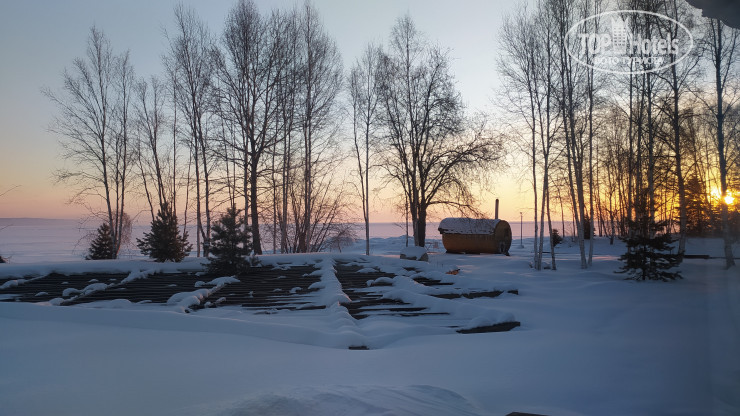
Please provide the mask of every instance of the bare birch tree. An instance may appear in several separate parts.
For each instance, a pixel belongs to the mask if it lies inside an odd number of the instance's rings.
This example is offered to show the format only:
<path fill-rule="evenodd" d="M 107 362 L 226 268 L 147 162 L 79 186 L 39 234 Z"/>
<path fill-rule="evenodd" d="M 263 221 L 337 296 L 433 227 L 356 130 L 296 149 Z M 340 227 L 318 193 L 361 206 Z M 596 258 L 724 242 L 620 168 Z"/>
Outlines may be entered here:
<path fill-rule="evenodd" d="M 285 60 L 281 56 L 286 36 L 281 33 L 284 29 L 280 24 L 285 20 L 281 13 L 275 11 L 269 18 L 263 18 L 252 1 L 241 0 L 229 12 L 223 37 L 224 54 L 219 54 L 217 61 L 218 74 L 221 81 L 220 99 L 227 121 L 235 126 L 234 130 L 240 139 L 236 144 L 236 150 L 241 156 L 244 201 L 250 215 L 254 252 L 262 254 L 259 202 L 259 185 L 269 171 L 263 168 L 263 157 L 275 146 L 278 136 L 274 130 L 274 119 L 277 115 L 277 91 L 279 78 L 283 76 Z"/>
<path fill-rule="evenodd" d="M 549 235 L 553 234 L 549 209 L 551 152 L 555 143 L 556 127 L 558 113 L 554 99 L 554 84 L 555 58 L 552 53 L 555 46 L 550 10 L 540 3 L 534 13 L 530 13 L 525 9 L 521 9 L 505 20 L 501 32 L 502 47 L 506 54 L 499 60 L 499 70 L 505 81 L 505 106 L 514 114 L 516 124 L 520 119 L 526 124 L 528 135 L 527 151 L 530 160 L 534 201 L 534 222 L 535 228 L 533 267 L 539 271 L 542 267 L 542 257 L 544 250 L 544 218 L 547 213 Z M 555 269 L 554 247 L 550 238 L 551 268 Z M 541 196 L 538 190 L 538 178 L 541 178 L 542 185 Z"/>
<path fill-rule="evenodd" d="M 411 216 L 415 246 L 425 246 L 427 216 L 430 206 L 444 206 L 470 211 L 474 209 L 474 199 L 470 188 L 476 172 L 490 168 L 502 155 L 502 146 L 483 127 L 467 131 L 461 96 L 455 86 L 448 55 L 436 46 L 429 45 L 416 28 L 409 15 L 398 19 L 392 30 L 388 49 L 381 59 L 379 94 L 382 111 L 380 117 L 384 132 L 381 146 L 385 149 L 382 164 L 387 178 L 400 186 L 407 200 Z"/>
<path fill-rule="evenodd" d="M 369 183 L 371 143 L 375 137 L 377 126 L 378 98 L 377 85 L 378 78 L 377 74 L 379 62 L 380 51 L 376 46 L 368 45 L 361 58 L 358 59 L 348 75 L 348 85 L 352 115 L 353 137 L 353 149 L 357 164 L 357 173 L 359 181 L 359 195 L 362 200 L 363 217 L 365 226 L 366 255 L 370 255 L 370 200 Z"/>
<path fill-rule="evenodd" d="M 556 36 L 558 67 L 558 88 L 556 97 L 562 116 L 568 174 L 567 178 L 569 187 L 577 240 L 579 247 L 582 268 L 587 268 L 589 264 L 587 259 L 585 243 L 586 223 L 586 186 L 589 182 L 586 176 L 589 172 L 586 159 L 590 151 L 592 137 L 589 122 L 592 109 L 591 103 L 592 84 L 588 79 L 591 75 L 587 68 L 576 62 L 568 52 L 568 42 L 574 41 L 568 37 L 568 30 L 579 20 L 585 17 L 587 10 L 583 3 L 572 0 L 554 0 L 550 4 L 556 29 Z M 581 25 L 581 30 L 587 30 L 586 25 Z M 579 111 L 584 108 L 588 108 L 587 112 Z"/>
<path fill-rule="evenodd" d="M 299 41 L 300 14 L 296 8 L 284 15 L 280 25 L 284 35 L 281 51 L 281 59 L 285 63 L 283 72 L 277 83 L 277 92 L 278 114 L 274 121 L 274 128 L 277 136 L 277 144 L 273 149 L 273 153 L 277 155 L 279 160 L 274 170 L 280 170 L 273 179 L 276 190 L 274 199 L 275 209 L 280 237 L 280 253 L 293 251 L 298 244 L 292 244 L 290 221 L 291 216 L 289 212 L 296 204 L 291 204 L 291 200 L 294 196 L 293 187 L 295 181 L 294 177 L 297 139 L 299 120 L 297 116 L 299 96 L 300 75 L 302 71 L 301 52 Z"/>
<path fill-rule="evenodd" d="M 210 33 L 205 25 L 195 14 L 193 10 L 180 5 L 175 7 L 175 29 L 172 35 L 168 35 L 169 50 L 164 60 L 175 88 L 176 106 L 182 111 L 191 138 L 192 162 L 195 168 L 197 233 L 197 253 L 199 257 L 202 243 L 203 254 L 207 257 L 210 238 L 211 217 L 210 206 L 211 193 L 209 173 L 212 167 L 209 161 L 209 154 L 207 120 L 208 114 L 212 109 L 212 99 L 211 90 L 214 72 L 213 59 L 213 44 Z M 201 181 L 205 187 L 201 190 Z"/>
<path fill-rule="evenodd" d="M 299 85 L 298 118 L 300 125 L 300 138 L 302 142 L 302 181 L 300 193 L 302 197 L 302 215 L 295 220 L 299 252 L 315 251 L 319 240 L 326 226 L 335 220 L 334 208 L 338 209 L 336 195 L 328 194 L 332 181 L 328 172 L 319 170 L 321 165 L 331 161 L 331 144 L 337 125 L 337 99 L 342 87 L 342 66 L 341 57 L 335 43 L 326 33 L 318 13 L 310 3 L 305 3 L 298 26 L 301 69 L 299 76 Z"/>
<path fill-rule="evenodd" d="M 726 26 L 723 22 L 717 19 L 706 19 L 705 30 L 704 47 L 708 57 L 713 75 L 715 103 L 706 103 L 707 110 L 713 117 L 716 139 L 715 144 L 717 152 L 720 179 L 722 236 L 724 241 L 725 264 L 727 269 L 735 265 L 732 250 L 732 237 L 730 233 L 728 210 L 728 204 L 723 201 L 728 191 L 728 167 L 727 152 L 729 147 L 726 140 L 725 129 L 727 122 L 727 114 L 731 112 L 733 107 L 738 105 L 740 94 L 732 90 L 737 80 L 733 78 L 738 76 L 738 64 L 740 60 L 740 30 Z"/>
<path fill-rule="evenodd" d="M 676 62 L 676 54 L 669 55 L 672 64 L 666 71 L 662 71 L 657 74 L 667 85 L 669 90 L 669 95 L 666 100 L 668 105 L 664 105 L 660 108 L 665 112 L 670 122 L 671 140 L 670 144 L 674 153 L 676 182 L 678 194 L 679 230 L 679 240 L 678 251 L 679 261 L 682 261 L 686 249 L 687 229 L 686 193 L 684 175 L 685 164 L 683 160 L 683 151 L 681 135 L 682 113 L 681 104 L 683 97 L 696 82 L 699 54 L 693 52 L 681 62 Z M 694 28 L 693 19 L 687 3 L 676 0 L 663 2 L 661 12 L 675 20 L 684 24 L 690 28 Z M 690 44 L 686 32 L 681 29 L 679 25 L 662 19 L 658 28 L 662 38 L 680 39 L 681 44 Z"/>
<path fill-rule="evenodd" d="M 152 76 L 149 81 L 142 79 L 136 84 L 136 124 L 138 132 L 137 151 L 137 159 L 145 193 L 150 210 L 151 218 L 153 222 L 158 209 L 167 202 L 171 208 L 175 198 L 176 180 L 177 180 L 175 163 L 176 149 L 176 143 L 170 143 L 166 138 L 168 123 L 166 112 L 166 85 L 156 77 Z"/>
<path fill-rule="evenodd" d="M 133 76 L 133 71 L 127 53 L 120 56 L 114 55 L 108 38 L 97 27 L 91 27 L 88 39 L 86 57 L 74 59 L 72 68 L 64 70 L 62 90 L 57 94 L 46 88 L 44 94 L 58 106 L 59 114 L 52 123 L 51 130 L 64 137 L 62 143 L 63 157 L 73 165 L 57 172 L 57 179 L 73 184 L 77 189 L 71 201 L 86 205 L 93 215 L 100 216 L 100 211 L 90 205 L 88 198 L 100 198 L 106 207 L 102 217 L 111 229 L 114 258 L 118 254 L 124 242 L 128 220 L 124 212 L 126 192 L 130 179 L 129 174 L 131 151 L 129 109 Z"/>

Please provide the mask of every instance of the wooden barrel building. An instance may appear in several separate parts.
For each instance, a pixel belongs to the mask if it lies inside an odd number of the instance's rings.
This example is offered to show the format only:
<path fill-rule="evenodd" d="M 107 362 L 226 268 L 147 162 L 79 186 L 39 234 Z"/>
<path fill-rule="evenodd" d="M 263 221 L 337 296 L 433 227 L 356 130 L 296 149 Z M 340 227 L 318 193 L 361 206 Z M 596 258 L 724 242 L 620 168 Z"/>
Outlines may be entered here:
<path fill-rule="evenodd" d="M 512 242 L 511 227 L 507 221 L 496 219 L 452 218 L 445 218 L 440 223 L 438 229 L 442 237 L 443 245 L 448 253 L 469 253 L 476 254 L 480 253 L 507 254 Z"/>

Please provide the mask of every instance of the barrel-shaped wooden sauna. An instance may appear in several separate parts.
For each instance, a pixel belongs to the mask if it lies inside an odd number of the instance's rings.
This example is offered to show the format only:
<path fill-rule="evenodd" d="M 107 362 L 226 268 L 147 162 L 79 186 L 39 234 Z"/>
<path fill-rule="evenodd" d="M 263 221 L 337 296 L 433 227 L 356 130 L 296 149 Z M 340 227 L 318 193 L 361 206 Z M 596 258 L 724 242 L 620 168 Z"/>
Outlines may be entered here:
<path fill-rule="evenodd" d="M 443 245 L 448 253 L 482 253 L 507 254 L 512 242 L 512 234 L 510 225 L 507 221 L 496 219 L 454 218 L 444 218 L 437 228 L 442 236 Z"/>

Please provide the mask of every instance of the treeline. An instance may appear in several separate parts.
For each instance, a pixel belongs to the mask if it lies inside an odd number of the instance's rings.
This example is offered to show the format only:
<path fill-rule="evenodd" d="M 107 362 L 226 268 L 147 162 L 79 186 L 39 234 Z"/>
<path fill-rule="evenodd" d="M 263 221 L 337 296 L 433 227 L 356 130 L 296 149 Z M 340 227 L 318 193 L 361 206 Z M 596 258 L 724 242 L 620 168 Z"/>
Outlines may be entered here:
<path fill-rule="evenodd" d="M 67 166 L 57 177 L 77 187 L 74 199 L 83 204 L 104 200 L 105 212 L 89 207 L 106 225 L 114 259 L 127 239 L 129 201 L 146 201 L 152 219 L 167 218 L 185 229 L 194 221 L 197 255 L 209 255 L 215 213 L 243 209 L 255 252 L 317 252 L 352 238 L 350 209 L 361 204 L 368 238 L 369 234 L 370 176 L 397 191 L 400 210 L 411 217 L 415 244 L 424 246 L 427 211 L 432 206 L 450 206 L 459 211 L 475 213 L 475 199 L 470 187 L 503 157 L 501 141 L 492 134 L 484 117 L 467 117 L 452 75 L 446 50 L 427 42 L 408 16 L 399 18 L 386 45 L 369 45 L 353 67 L 345 71 L 337 45 L 324 28 L 319 13 L 310 3 L 288 10 L 261 12 L 252 1 L 240 0 L 230 9 L 222 32 L 213 34 L 193 10 L 178 5 L 174 11 L 174 25 L 166 31 L 167 49 L 163 54 L 163 75 L 137 77 L 128 53 L 116 54 L 101 29 L 91 28 L 85 57 L 76 59 L 63 75 L 63 87 L 58 92 L 45 90 L 60 111 L 51 128 L 61 135 Z"/>
<path fill-rule="evenodd" d="M 505 87 L 502 93 L 515 139 L 528 157 L 534 200 L 533 211 L 537 229 L 534 251 L 534 268 L 542 268 L 545 238 L 560 221 L 573 220 L 583 268 L 591 266 L 594 240 L 587 237 L 595 234 L 626 238 L 631 255 L 638 251 L 628 241 L 656 242 L 647 252 L 659 251 L 657 240 L 668 235 L 678 240 L 674 261 L 680 262 L 685 252 L 687 236 L 723 236 L 727 268 L 734 264 L 731 244 L 740 234 L 738 207 L 740 174 L 740 32 L 715 19 L 706 18 L 682 0 L 621 1 L 616 4 L 597 0 L 540 0 L 532 7 L 523 7 L 507 18 L 499 35 L 504 53 L 497 65 Z M 651 63 L 636 63 L 626 75 L 604 72 L 578 62 L 569 52 L 578 49 L 581 38 L 567 34 L 580 20 L 595 16 L 616 5 L 618 10 L 638 10 L 650 13 L 635 14 L 629 23 L 630 31 L 643 39 L 668 38 L 682 47 L 694 46 L 683 59 L 673 53 L 662 69 Z M 590 19 L 578 26 L 576 34 L 608 32 L 615 23 L 605 16 Z M 555 265 L 554 249 L 549 248 L 553 269 Z M 586 63 L 593 63 L 594 54 L 585 56 Z M 639 271 L 643 279 L 652 272 Z"/>

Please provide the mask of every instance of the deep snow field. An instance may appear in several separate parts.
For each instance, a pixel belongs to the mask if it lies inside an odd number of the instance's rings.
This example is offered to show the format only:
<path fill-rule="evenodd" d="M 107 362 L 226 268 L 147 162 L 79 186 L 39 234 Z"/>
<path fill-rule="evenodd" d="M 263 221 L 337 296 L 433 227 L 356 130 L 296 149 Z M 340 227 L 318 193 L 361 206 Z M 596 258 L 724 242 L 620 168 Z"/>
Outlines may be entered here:
<path fill-rule="evenodd" d="M 0 415 L 505 415 L 513 411 L 560 415 L 740 415 L 740 268 L 723 271 L 723 259 L 687 259 L 681 267 L 684 279 L 673 282 L 635 282 L 616 272 L 624 245 L 597 238 L 593 268 L 581 271 L 577 246 L 559 245 L 556 270 L 533 271 L 529 266 L 531 240 L 513 241 L 511 256 L 446 254 L 438 241 L 428 264 L 397 259 L 404 238 L 375 238 L 371 240 L 373 256 L 361 256 L 364 240 L 342 254 L 263 256 L 263 263 L 316 263 L 329 278 L 335 259 L 354 260 L 382 270 L 402 270 L 402 265 L 415 264 L 426 273 L 452 279 L 455 290 L 518 290 L 518 295 L 506 293 L 496 298 L 456 299 L 429 306 L 447 311 L 451 317 L 472 325 L 516 319 L 522 326 L 507 332 L 460 334 L 443 328 L 434 318 L 371 317 L 354 321 L 337 302 L 343 294 L 327 280 L 317 301 L 330 305 L 326 309 L 258 314 L 235 307 L 205 309 L 186 314 L 181 301 L 159 305 L 112 301 L 71 306 L 0 301 Z M 197 269 L 200 261 L 188 258 L 184 263 L 161 265 L 143 260 L 17 264 L 0 264 L 0 276 L 20 277 L 51 272 L 123 271 L 144 279 L 149 269 Z M 689 240 L 689 254 L 722 255 L 719 240 Z M 400 274 L 389 289 L 414 299 L 414 285 Z M 370 350 L 348 350 L 348 346 L 361 342 Z M 443 273 L 459 268 L 457 276 Z"/>

